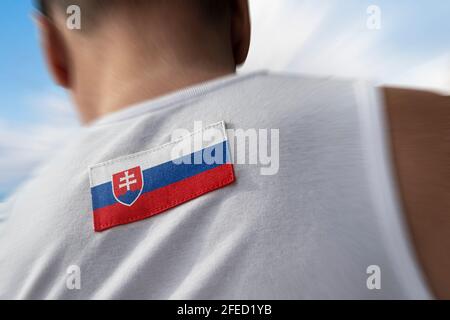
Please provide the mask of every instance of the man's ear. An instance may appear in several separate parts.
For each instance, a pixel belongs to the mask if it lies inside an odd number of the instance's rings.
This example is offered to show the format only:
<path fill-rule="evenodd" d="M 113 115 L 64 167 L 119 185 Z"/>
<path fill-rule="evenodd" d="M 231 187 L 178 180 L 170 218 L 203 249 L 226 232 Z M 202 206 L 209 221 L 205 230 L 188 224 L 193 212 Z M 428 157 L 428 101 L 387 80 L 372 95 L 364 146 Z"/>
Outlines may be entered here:
<path fill-rule="evenodd" d="M 244 63 L 247 58 L 250 46 L 251 30 L 250 14 L 249 11 L 248 0 L 233 0 L 231 10 L 232 10 L 231 15 L 231 33 L 234 57 L 236 65 L 240 65 Z"/>
<path fill-rule="evenodd" d="M 63 38 L 56 26 L 45 16 L 37 14 L 34 19 L 39 29 L 42 47 L 47 63 L 49 69 L 53 77 L 57 84 L 67 89 L 70 88 L 69 59 Z"/>

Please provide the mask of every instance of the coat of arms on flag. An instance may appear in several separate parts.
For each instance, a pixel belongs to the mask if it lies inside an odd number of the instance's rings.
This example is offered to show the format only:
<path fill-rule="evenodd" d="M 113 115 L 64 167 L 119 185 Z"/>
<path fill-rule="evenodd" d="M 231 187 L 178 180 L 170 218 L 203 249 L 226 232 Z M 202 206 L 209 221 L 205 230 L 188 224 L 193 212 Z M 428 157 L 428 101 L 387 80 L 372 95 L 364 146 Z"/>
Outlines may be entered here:
<path fill-rule="evenodd" d="M 141 194 L 143 189 L 143 183 L 142 172 L 140 166 L 130 169 L 114 174 L 112 177 L 113 194 L 116 200 L 120 203 L 127 206 L 132 206 L 137 200 Z"/>

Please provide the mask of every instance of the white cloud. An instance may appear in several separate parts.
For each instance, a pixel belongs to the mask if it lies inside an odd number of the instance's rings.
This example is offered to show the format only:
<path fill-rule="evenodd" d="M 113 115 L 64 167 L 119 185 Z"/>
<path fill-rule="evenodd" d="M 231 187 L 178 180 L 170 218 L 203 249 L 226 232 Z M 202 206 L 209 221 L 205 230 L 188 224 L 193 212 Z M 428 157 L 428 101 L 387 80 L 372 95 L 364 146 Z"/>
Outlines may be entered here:
<path fill-rule="evenodd" d="M 310 1 L 288 0 L 284 1 L 256 0 L 250 2 L 253 22 L 252 46 L 247 63 L 241 70 L 248 71 L 261 69 L 327 76 L 371 79 L 380 84 L 401 85 L 429 89 L 450 90 L 450 64 L 448 56 L 434 58 L 419 58 L 407 50 L 392 49 L 392 37 L 404 23 L 410 23 L 401 12 L 394 13 L 391 9 L 380 30 L 368 30 L 367 25 L 367 7 L 362 4 L 354 7 L 353 11 L 347 10 L 337 1 L 322 0 Z"/>
<path fill-rule="evenodd" d="M 251 71 L 261 69 L 269 69 L 275 71 L 281 71 L 285 70 L 295 57 L 298 51 L 306 41 L 315 35 L 317 30 L 328 15 L 330 7 L 329 3 L 317 0 L 313 1 L 286 1 L 259 0 L 255 1 L 251 1 L 251 14 L 253 27 L 252 32 L 252 44 L 247 63 L 242 68 L 243 71 Z"/>
<path fill-rule="evenodd" d="M 35 124 L 24 123 L 0 120 L 0 201 L 2 196 L 10 194 L 20 183 L 32 175 L 34 170 L 45 160 L 49 159 L 60 146 L 64 144 L 66 138 L 78 128 L 77 122 L 70 110 L 70 104 L 66 98 L 58 94 L 49 93 L 37 95 L 32 99 L 27 99 L 30 110 L 36 110 L 39 114 L 41 121 Z"/>
<path fill-rule="evenodd" d="M 387 80 L 387 83 L 396 84 L 401 84 L 405 86 L 416 87 L 440 91 L 445 94 L 450 94 L 450 54 L 445 54 L 423 63 Z"/>
<path fill-rule="evenodd" d="M 32 112 L 36 113 L 37 118 L 46 123 L 53 123 L 61 125 L 67 125 L 71 126 L 76 125 L 76 117 L 77 117 L 74 106 L 70 100 L 65 94 L 58 91 L 59 92 L 48 92 L 31 95 L 25 98 L 25 103 Z"/>

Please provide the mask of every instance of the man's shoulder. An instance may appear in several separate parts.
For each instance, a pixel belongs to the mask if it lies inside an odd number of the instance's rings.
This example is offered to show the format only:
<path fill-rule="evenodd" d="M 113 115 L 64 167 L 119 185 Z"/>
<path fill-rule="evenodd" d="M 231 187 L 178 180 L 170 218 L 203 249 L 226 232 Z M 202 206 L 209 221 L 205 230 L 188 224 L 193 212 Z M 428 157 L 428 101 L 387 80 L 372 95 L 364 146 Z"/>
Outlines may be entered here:
<path fill-rule="evenodd" d="M 214 101 L 214 109 L 219 112 L 223 110 L 235 118 L 242 118 L 248 116 L 252 119 L 256 119 L 263 122 L 278 122 L 288 123 L 299 121 L 309 114 L 319 118 L 333 116 L 337 111 L 344 115 L 347 111 L 355 112 L 357 105 L 357 85 L 359 81 L 352 79 L 341 79 L 329 77 L 319 77 L 313 76 L 271 72 L 269 73 L 262 73 L 257 76 L 249 77 L 243 81 L 237 81 L 231 85 L 221 88 L 206 99 L 202 99 L 200 103 L 206 105 Z"/>
<path fill-rule="evenodd" d="M 420 260 L 435 292 L 438 296 L 446 298 L 450 297 L 450 277 L 445 266 L 450 263 L 450 259 L 440 253 L 447 251 L 450 246 L 450 238 L 447 233 L 450 226 L 447 214 L 450 210 L 450 167 L 448 163 L 450 155 L 450 96 L 421 90 L 390 88 L 385 88 L 384 93 L 386 110 L 397 175 L 406 215 Z"/>
<path fill-rule="evenodd" d="M 243 81 L 242 85 L 248 89 L 253 89 L 261 94 L 278 96 L 282 94 L 290 93 L 290 95 L 304 95 L 304 93 L 311 92 L 317 93 L 323 97 L 322 93 L 332 91 L 344 91 L 349 89 L 353 89 L 355 85 L 361 82 L 360 80 L 348 78 L 325 77 L 302 74 L 297 74 L 278 72 L 262 72 L 248 78 L 247 81 Z"/>

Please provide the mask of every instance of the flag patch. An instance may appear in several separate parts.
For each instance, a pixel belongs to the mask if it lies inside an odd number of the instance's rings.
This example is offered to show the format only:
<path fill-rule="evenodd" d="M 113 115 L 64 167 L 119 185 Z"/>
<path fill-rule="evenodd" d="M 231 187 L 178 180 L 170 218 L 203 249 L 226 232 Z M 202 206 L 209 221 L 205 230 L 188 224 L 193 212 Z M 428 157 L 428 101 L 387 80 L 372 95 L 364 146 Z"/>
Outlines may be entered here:
<path fill-rule="evenodd" d="M 89 168 L 93 211 L 94 227 L 95 231 L 100 232 L 121 225 L 130 223 L 151 217 L 212 191 L 228 185 L 235 181 L 233 166 L 230 159 L 229 147 L 224 122 L 220 122 L 164 145 L 156 148 L 102 163 Z"/>

